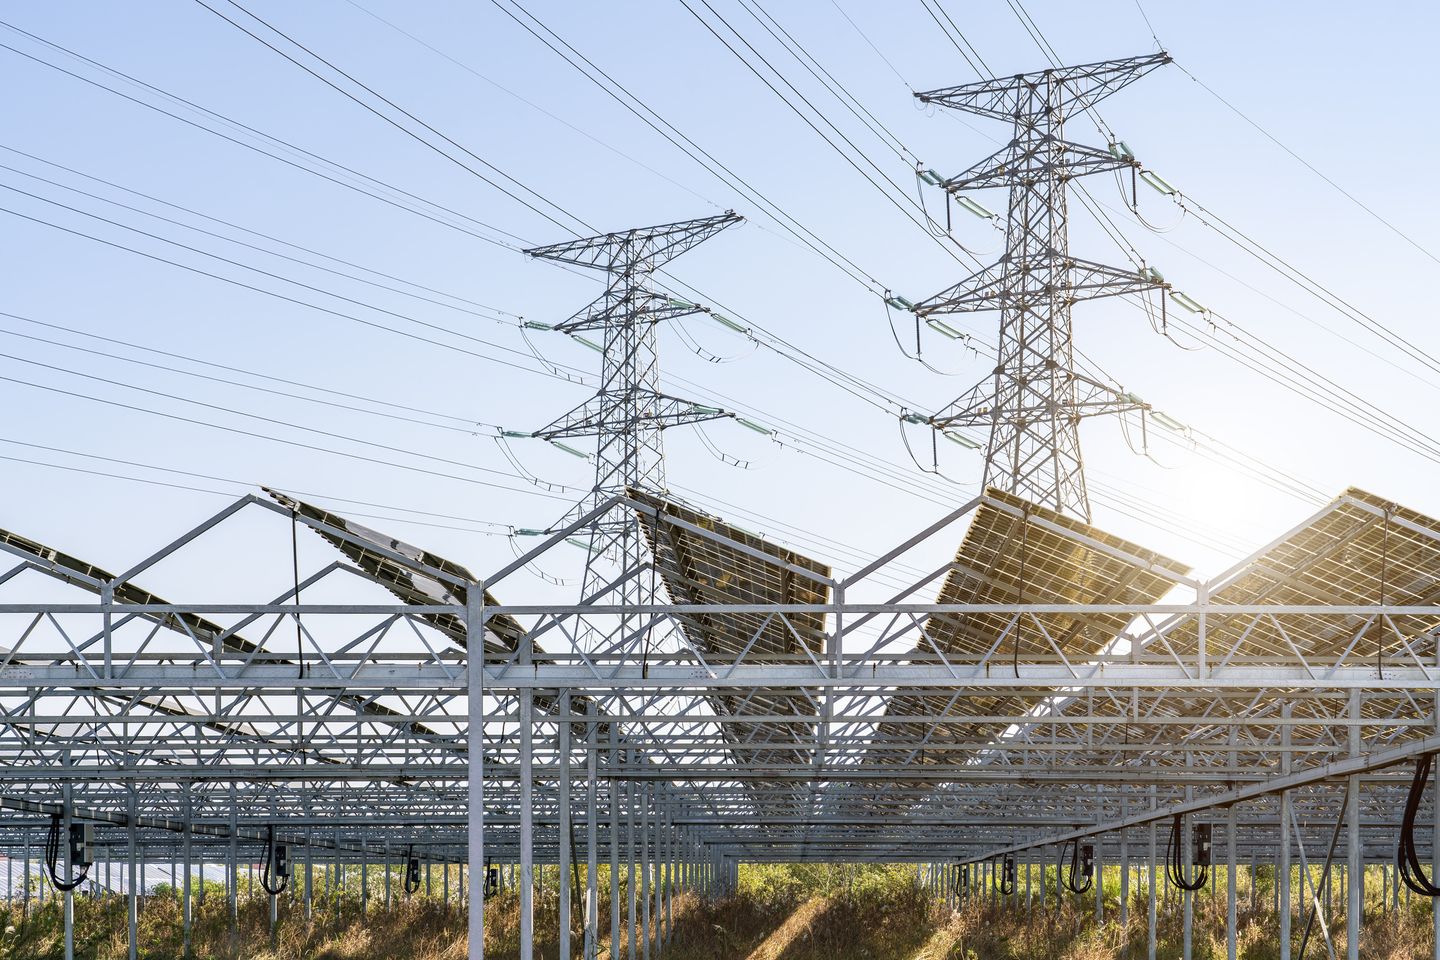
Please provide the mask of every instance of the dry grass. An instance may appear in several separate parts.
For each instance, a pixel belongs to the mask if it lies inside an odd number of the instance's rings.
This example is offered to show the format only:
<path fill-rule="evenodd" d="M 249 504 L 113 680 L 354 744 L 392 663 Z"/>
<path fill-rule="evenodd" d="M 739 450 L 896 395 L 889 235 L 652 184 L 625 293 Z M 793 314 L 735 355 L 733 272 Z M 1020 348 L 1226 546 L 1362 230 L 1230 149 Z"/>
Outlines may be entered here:
<path fill-rule="evenodd" d="M 1106 923 L 1094 922 L 1092 898 L 1070 898 L 1058 911 L 1054 905 L 996 909 L 978 901 L 955 913 L 930 900 L 915 884 L 913 868 L 862 867 L 746 867 L 738 895 L 712 900 L 682 894 L 673 902 L 674 931 L 661 960 L 760 960 L 1127 960 L 1147 955 L 1144 896 L 1133 898 L 1129 925 L 1118 924 L 1118 891 L 1107 891 Z M 463 960 L 466 948 L 464 911 L 421 897 L 399 901 L 388 912 L 375 900 L 365 918 L 353 896 L 317 899 L 315 915 L 308 922 L 298 904 L 285 897 L 272 946 L 265 899 L 242 900 L 238 931 L 232 933 L 222 891 L 215 889 L 197 910 L 194 928 L 194 957 L 212 960 Z M 1359 952 L 1367 960 L 1410 960 L 1431 955 L 1430 904 L 1418 901 L 1395 914 L 1372 902 Z M 127 954 L 124 899 L 77 900 L 76 955 L 83 960 L 120 960 Z M 59 915 L 54 903 L 23 916 L 13 907 L 0 928 L 0 960 L 57 960 L 61 955 Z M 146 897 L 140 916 L 140 956 L 146 960 L 173 960 L 182 956 L 179 904 L 171 895 Z M 1237 940 L 1241 960 L 1277 960 L 1277 917 L 1264 905 L 1248 911 L 1248 890 L 1242 890 Z M 518 902 L 512 891 L 487 903 L 486 955 L 497 960 L 519 957 Z M 1195 960 L 1218 960 L 1225 956 L 1224 896 L 1198 896 L 1195 909 Z M 536 954 L 543 960 L 558 960 L 558 900 L 552 886 L 535 901 Z M 1181 913 L 1173 903 L 1159 914 L 1158 960 L 1179 960 Z M 608 891 L 601 884 L 601 960 L 610 960 Z M 574 917 L 572 943 L 577 958 L 583 941 L 579 916 Z M 1326 953 L 1317 929 L 1307 956 L 1321 959 Z M 1342 956 L 1344 925 L 1331 931 Z M 1261 890 L 1256 900 L 1268 905 L 1269 897 Z M 617 960 L 627 960 L 623 942 Z M 1295 920 L 1297 940 L 1304 921 Z"/>

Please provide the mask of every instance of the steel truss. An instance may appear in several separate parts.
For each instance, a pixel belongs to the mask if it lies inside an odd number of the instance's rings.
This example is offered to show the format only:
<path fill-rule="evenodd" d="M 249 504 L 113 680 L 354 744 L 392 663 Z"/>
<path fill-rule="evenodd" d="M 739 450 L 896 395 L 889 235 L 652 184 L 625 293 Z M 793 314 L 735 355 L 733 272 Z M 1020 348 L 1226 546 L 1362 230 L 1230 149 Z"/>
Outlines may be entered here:
<path fill-rule="evenodd" d="M 103 858 L 137 852 L 147 862 L 253 862 L 264 830 L 273 825 L 306 856 L 380 865 L 416 849 L 431 863 L 641 862 L 656 912 L 679 883 L 718 891 L 741 861 L 986 862 L 1005 852 L 1045 863 L 1067 839 L 1090 838 L 1106 865 L 1137 855 L 1152 823 L 1183 809 L 1218 823 L 1226 850 L 1267 863 L 1322 855 L 1338 810 L 1337 783 L 1350 793 L 1341 854 L 1350 869 L 1391 858 L 1410 759 L 1440 749 L 1440 587 L 1412 580 L 1385 602 L 1224 600 L 1253 561 L 1206 581 L 1147 561 L 1177 586 L 1157 603 L 921 602 L 950 566 L 897 590 L 881 577 L 928 539 L 951 539 L 982 510 L 1056 528 L 1088 561 L 1137 560 L 1111 541 L 1030 513 L 999 494 L 978 498 L 849 576 L 794 569 L 825 588 L 826 604 L 496 604 L 521 568 L 601 516 L 657 510 L 653 497 L 616 496 L 557 529 L 532 551 L 480 582 L 459 583 L 453 568 L 257 496 L 245 497 L 118 576 L 48 551 L 0 540 L 15 566 L 0 569 L 0 848 L 17 857 L 36 853 L 49 813 L 97 823 Z M 285 592 L 250 602 L 171 602 L 128 588 L 159 564 L 176 562 L 240 516 L 275 526 L 298 524 L 444 584 L 463 602 L 376 603 L 394 583 L 344 559 L 321 566 Z M 682 634 L 698 617 L 747 616 L 759 631 L 821 624 L 819 645 L 755 664 L 746 651 L 585 649 L 574 637 L 662 627 Z M 1351 532 L 1324 545 L 1328 558 L 1360 551 L 1382 523 L 1416 550 L 1440 550 L 1436 529 L 1362 495 L 1345 495 L 1301 531 L 1343 516 Z M 936 640 L 948 616 L 1002 623 L 985 650 L 959 653 Z M 1051 633 L 1057 617 L 1127 626 L 1082 655 Z M 691 533 L 742 554 L 758 548 L 696 523 Z M 768 807 L 756 783 L 782 787 L 797 803 Z M 799 698 L 815 705 L 810 713 L 745 707 Z M 958 707 L 896 714 L 900 697 Z M 777 729 L 806 745 L 803 751 L 773 749 Z M 467 896 L 478 903 L 483 871 L 470 872 Z M 484 670 L 471 670 L 468 651 L 485 649 Z M 1295 539 L 1291 530 L 1255 556 Z"/>

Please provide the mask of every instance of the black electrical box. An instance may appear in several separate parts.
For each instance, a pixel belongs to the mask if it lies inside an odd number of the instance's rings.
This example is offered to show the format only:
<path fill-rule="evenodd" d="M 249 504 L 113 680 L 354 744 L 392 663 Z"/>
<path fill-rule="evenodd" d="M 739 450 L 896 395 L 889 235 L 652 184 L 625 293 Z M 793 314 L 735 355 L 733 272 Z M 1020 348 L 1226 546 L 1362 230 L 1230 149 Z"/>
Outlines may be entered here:
<path fill-rule="evenodd" d="M 1002 866 L 1002 881 L 1005 886 L 1013 886 L 1016 879 L 1016 864 L 1013 856 L 1007 855 L 1004 859 Z"/>
<path fill-rule="evenodd" d="M 489 897 L 499 893 L 499 868 L 492 866 L 486 868 L 484 896 Z"/>
<path fill-rule="evenodd" d="M 1094 872 L 1094 847 L 1090 844 L 1086 844 L 1081 847 L 1081 875 L 1084 877 L 1092 877 Z"/>
<path fill-rule="evenodd" d="M 1207 867 L 1211 865 L 1212 859 L 1212 826 L 1208 824 L 1199 824 L 1194 827 L 1193 858 L 1194 865 Z"/>
<path fill-rule="evenodd" d="M 406 885 L 412 889 L 418 889 L 421 880 L 420 863 L 419 858 L 413 856 L 408 859 L 406 870 Z"/>
<path fill-rule="evenodd" d="M 273 876 L 278 879 L 289 879 L 291 868 L 288 845 L 280 843 L 274 845 L 272 870 Z"/>
<path fill-rule="evenodd" d="M 72 823 L 69 828 L 69 852 L 70 864 L 72 868 L 83 869 L 92 866 L 94 861 L 94 828 L 93 824 Z"/>

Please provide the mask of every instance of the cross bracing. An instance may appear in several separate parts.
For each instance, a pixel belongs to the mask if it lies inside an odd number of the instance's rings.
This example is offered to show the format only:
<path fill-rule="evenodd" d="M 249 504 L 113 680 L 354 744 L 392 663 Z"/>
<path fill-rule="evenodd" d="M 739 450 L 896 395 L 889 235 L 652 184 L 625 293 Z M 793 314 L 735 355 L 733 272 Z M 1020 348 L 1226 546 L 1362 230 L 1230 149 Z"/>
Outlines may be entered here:
<path fill-rule="evenodd" d="M 560 839 L 593 823 L 597 848 L 625 840 L 640 813 L 664 828 L 640 839 L 643 855 L 714 865 L 745 860 L 980 862 L 1004 852 L 1053 862 L 1057 843 L 1083 835 L 1108 859 L 1140 847 L 1150 825 L 1183 808 L 1232 828 L 1242 857 L 1321 856 L 1349 783 L 1359 791 L 1354 855 L 1372 863 L 1389 859 L 1412 760 L 1439 747 L 1440 623 L 1433 572 L 1440 567 L 1440 522 L 1354 489 L 1219 576 L 1201 580 L 1180 563 L 998 490 L 984 495 L 847 576 L 690 507 L 635 493 L 595 507 L 632 512 L 651 540 L 670 598 L 646 605 L 526 603 L 505 590 L 528 556 L 480 581 L 456 564 L 292 499 L 245 498 L 120 576 L 13 535 L 5 537 L 0 668 L 7 735 L 0 742 L 0 845 L 17 858 L 37 849 L 52 811 L 98 823 L 102 856 L 121 856 L 131 824 L 148 859 L 251 857 L 268 826 L 320 857 L 382 864 L 414 849 L 434 863 L 490 858 L 548 864 L 583 856 Z M 131 584 L 162 560 L 180 557 L 219 525 L 258 513 L 265 523 L 308 527 L 339 548 L 337 559 L 303 576 L 300 590 L 247 602 L 172 602 Z M 877 572 L 932 537 L 960 543 L 954 561 L 885 601 L 851 600 Z M 624 619 L 666 626 L 688 644 L 591 652 L 569 639 Z M 27 582 L 57 582 L 71 597 L 25 600 Z M 470 638 L 484 635 L 485 669 L 470 673 Z M 370 592 L 361 599 L 330 600 L 337 583 Z M 535 548 L 539 557 L 569 534 L 562 528 Z M 470 831 L 483 805 L 486 826 L 478 847 Z"/>

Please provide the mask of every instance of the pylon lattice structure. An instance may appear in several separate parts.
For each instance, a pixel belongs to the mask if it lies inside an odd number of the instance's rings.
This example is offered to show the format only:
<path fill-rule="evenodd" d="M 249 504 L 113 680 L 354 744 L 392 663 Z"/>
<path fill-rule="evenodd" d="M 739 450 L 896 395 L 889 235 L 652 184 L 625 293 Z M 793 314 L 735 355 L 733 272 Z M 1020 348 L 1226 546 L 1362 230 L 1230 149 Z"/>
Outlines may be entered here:
<path fill-rule="evenodd" d="M 1005 186 L 1009 188 L 1005 252 L 998 262 L 913 307 L 919 317 L 999 309 L 1001 317 L 997 362 L 990 384 L 981 383 L 930 419 L 937 428 L 989 426 L 984 482 L 1088 521 L 1090 513 L 1078 433 L 1081 418 L 1143 409 L 1141 402 L 1112 386 L 1076 370 L 1073 361 L 1071 307 L 1076 301 L 1144 292 L 1165 286 L 1159 277 L 1071 257 L 1068 240 L 1067 185 L 1073 178 L 1135 166 L 1137 161 L 1123 152 L 1069 143 L 1064 137 L 1065 122 L 1171 59 L 1163 52 L 1152 55 L 1042 71 L 916 94 L 922 102 L 1014 123 L 1014 138 L 1001 150 L 941 184 L 948 193 Z"/>
<path fill-rule="evenodd" d="M 656 325 L 663 321 L 702 312 L 708 308 L 657 293 L 650 283 L 651 274 L 662 265 L 744 218 L 730 211 L 715 216 L 595 236 L 526 250 L 533 257 L 601 271 L 609 278 L 605 293 L 555 329 L 574 336 L 597 335 L 603 358 L 600 384 L 596 395 L 533 434 L 548 441 L 595 437 L 595 482 L 590 494 L 573 509 L 559 526 L 589 514 L 630 490 L 666 493 L 662 433 L 668 427 L 727 417 L 727 412 L 660 392 Z M 589 545 L 581 596 L 618 604 L 652 604 L 658 599 L 655 578 L 643 574 L 651 565 L 639 522 L 631 511 L 611 511 L 589 523 Z M 615 639 L 622 644 L 637 640 L 623 625 Z"/>

